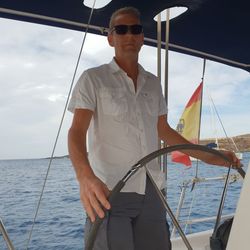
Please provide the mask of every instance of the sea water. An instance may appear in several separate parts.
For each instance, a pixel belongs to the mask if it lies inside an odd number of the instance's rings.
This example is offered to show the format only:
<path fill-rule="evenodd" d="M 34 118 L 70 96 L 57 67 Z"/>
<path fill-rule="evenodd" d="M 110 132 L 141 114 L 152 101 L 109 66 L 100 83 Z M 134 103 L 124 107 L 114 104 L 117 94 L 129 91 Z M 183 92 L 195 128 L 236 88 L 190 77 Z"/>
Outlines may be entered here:
<path fill-rule="evenodd" d="M 84 243 L 83 243 L 85 215 L 83 208 L 79 199 L 79 190 L 74 171 L 70 161 L 67 157 L 53 159 L 38 212 L 32 233 L 28 249 L 39 250 L 59 249 L 72 250 L 83 249 Z M 49 163 L 49 159 L 30 159 L 26 160 L 0 160 L 0 216 L 4 224 L 15 249 L 20 250 L 26 249 L 35 214 Z M 180 216 L 181 220 L 212 216 L 216 215 L 223 187 L 223 181 L 212 181 L 208 183 L 197 183 L 192 191 L 188 180 L 193 177 L 197 173 L 195 165 L 191 168 L 186 168 L 179 164 L 174 164 L 169 161 L 168 163 L 167 200 L 174 213 L 178 204 L 181 188 L 186 184 L 187 188 L 182 212 Z M 242 181 L 237 181 L 229 185 L 223 213 L 225 214 L 234 212 L 240 192 Z M 198 173 L 198 177 L 224 176 L 227 172 L 227 168 L 220 168 L 199 163 Z M 214 220 L 213 222 L 199 223 L 195 224 L 186 228 L 188 233 L 196 232 L 212 228 L 214 224 Z M 8 249 L 0 233 L 0 250 Z M 243 163 L 247 166 L 250 157 L 250 153 L 244 153 L 244 158 Z"/>

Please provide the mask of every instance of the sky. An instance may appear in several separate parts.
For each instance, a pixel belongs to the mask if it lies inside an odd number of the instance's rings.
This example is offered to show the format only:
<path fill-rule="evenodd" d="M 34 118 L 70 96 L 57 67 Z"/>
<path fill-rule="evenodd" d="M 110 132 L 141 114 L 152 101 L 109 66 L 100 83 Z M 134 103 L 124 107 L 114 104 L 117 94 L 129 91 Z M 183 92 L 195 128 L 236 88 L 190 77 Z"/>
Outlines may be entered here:
<path fill-rule="evenodd" d="M 81 32 L 10 20 L 0 18 L 0 30 L 1 34 L 0 45 L 0 84 L 1 88 L 0 97 L 0 159 L 16 159 L 49 157 L 51 154 L 66 102 L 83 36 Z M 209 92 L 215 104 L 228 136 L 233 136 L 250 133 L 250 118 L 249 114 L 250 100 L 250 76 L 246 71 L 217 63 L 207 61 L 206 71 L 204 81 L 203 109 L 201 133 L 201 138 L 225 136 L 217 118 L 213 119 L 210 110 L 211 102 L 209 98 Z M 169 89 L 168 118 L 171 126 L 175 127 L 188 100 L 201 80 L 203 63 L 202 59 L 173 52 L 169 52 Z M 85 69 L 109 62 L 113 56 L 113 49 L 109 47 L 105 37 L 88 34 L 78 71 L 76 80 Z M 147 46 L 143 46 L 140 56 L 140 62 L 146 70 L 156 74 L 157 70 L 157 50 Z M 68 154 L 67 149 L 67 132 L 71 124 L 72 114 L 66 111 L 55 154 L 59 156 Z"/>

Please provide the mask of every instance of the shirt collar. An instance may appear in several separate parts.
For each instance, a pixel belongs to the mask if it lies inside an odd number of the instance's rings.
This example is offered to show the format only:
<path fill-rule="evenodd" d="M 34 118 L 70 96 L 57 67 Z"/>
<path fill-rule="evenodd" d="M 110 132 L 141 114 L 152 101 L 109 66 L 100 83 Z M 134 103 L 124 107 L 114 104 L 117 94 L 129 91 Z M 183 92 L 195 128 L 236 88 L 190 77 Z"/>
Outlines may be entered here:
<path fill-rule="evenodd" d="M 113 58 L 109 64 L 110 68 L 113 74 L 114 73 L 115 73 L 119 71 L 123 71 L 118 65 L 115 60 L 115 58 Z"/>
<path fill-rule="evenodd" d="M 124 72 L 119 66 L 115 60 L 115 58 L 113 58 L 109 64 L 110 68 L 113 74 L 114 73 L 121 71 Z M 139 73 L 139 75 L 141 75 L 145 77 L 147 76 L 147 73 L 143 67 L 139 64 L 138 63 L 139 67 L 138 65 Z"/>

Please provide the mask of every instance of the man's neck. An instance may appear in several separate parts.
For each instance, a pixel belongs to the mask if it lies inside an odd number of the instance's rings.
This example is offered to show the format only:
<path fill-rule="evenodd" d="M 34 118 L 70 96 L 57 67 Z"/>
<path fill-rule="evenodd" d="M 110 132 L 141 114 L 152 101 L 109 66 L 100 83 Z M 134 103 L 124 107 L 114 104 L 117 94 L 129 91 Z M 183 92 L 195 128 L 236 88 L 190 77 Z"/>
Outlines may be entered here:
<path fill-rule="evenodd" d="M 133 59 L 126 59 L 126 61 L 123 57 L 123 59 L 115 57 L 115 59 L 120 68 L 124 70 L 127 74 L 133 81 L 136 89 L 136 86 L 139 69 L 138 71 L 138 60 L 137 58 Z"/>

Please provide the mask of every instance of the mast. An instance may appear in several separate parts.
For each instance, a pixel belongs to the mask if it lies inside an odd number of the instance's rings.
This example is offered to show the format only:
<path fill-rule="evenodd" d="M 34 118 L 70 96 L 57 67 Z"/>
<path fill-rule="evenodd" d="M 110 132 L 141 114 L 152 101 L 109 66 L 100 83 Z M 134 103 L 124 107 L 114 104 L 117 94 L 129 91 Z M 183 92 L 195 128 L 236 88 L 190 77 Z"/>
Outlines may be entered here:
<path fill-rule="evenodd" d="M 204 79 L 205 71 L 206 63 L 206 59 L 204 58 L 203 62 L 203 66 L 202 79 L 201 77 L 202 81 L 202 86 L 201 95 L 201 99 L 200 106 L 201 104 L 200 111 L 200 116 L 199 123 L 198 138 L 198 144 L 200 143 L 200 139 L 201 123 L 202 108 L 203 98 Z"/>
<path fill-rule="evenodd" d="M 198 144 L 200 143 L 200 139 L 201 127 L 201 119 L 202 111 L 203 95 L 204 83 L 204 79 L 206 63 L 206 59 L 204 57 L 203 64 L 203 68 L 201 80 L 202 80 L 201 98 L 200 105 L 200 113 L 199 118 L 198 135 Z M 195 178 L 198 178 L 199 163 L 197 159 L 196 163 L 195 176 Z M 195 181 L 192 186 L 191 190 L 193 190 L 193 189 L 195 185 Z"/>

